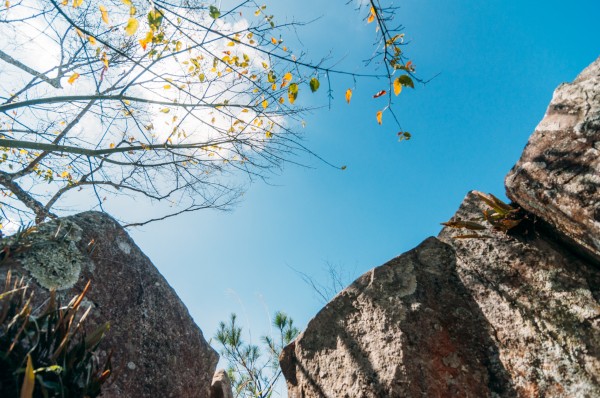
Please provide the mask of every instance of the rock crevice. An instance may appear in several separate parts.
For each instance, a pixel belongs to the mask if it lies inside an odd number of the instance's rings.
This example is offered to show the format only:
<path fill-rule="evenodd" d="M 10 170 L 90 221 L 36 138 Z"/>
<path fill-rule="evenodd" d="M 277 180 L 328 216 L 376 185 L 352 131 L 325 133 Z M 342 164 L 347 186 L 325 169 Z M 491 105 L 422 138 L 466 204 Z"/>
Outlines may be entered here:
<path fill-rule="evenodd" d="M 340 293 L 310 321 L 305 331 L 285 349 L 280 360 L 291 398 L 318 397 L 589 397 L 600 397 L 600 198 L 600 57 L 570 84 L 563 84 L 556 91 L 546 114 L 529 141 L 521 158 L 506 178 L 507 195 L 524 211 L 524 220 L 517 230 L 508 234 L 497 231 L 482 239 L 453 239 L 454 232 L 446 226 L 437 238 L 429 238 L 416 248 L 365 274 Z M 455 215 L 457 220 L 481 219 L 484 205 L 476 194 L 469 193 Z"/>

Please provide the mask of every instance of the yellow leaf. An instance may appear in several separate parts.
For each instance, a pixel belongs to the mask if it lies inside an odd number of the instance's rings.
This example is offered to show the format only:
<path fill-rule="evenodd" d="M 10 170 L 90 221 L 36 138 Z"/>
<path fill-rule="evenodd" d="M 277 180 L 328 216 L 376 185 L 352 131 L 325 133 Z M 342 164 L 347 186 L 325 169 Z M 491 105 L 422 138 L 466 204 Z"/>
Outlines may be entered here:
<path fill-rule="evenodd" d="M 33 395 L 35 383 L 35 377 L 34 370 L 32 362 L 30 355 L 27 355 L 27 363 L 24 376 L 23 383 L 21 389 L 20 398 L 31 398 Z"/>
<path fill-rule="evenodd" d="M 267 100 L 263 100 L 261 106 L 262 104 L 263 109 L 266 109 L 268 106 L 268 102 Z"/>
<path fill-rule="evenodd" d="M 393 84 L 394 94 L 397 96 L 401 93 L 402 89 L 402 85 L 399 78 L 398 78 L 394 80 Z"/>
<path fill-rule="evenodd" d="M 263 68 L 267 69 L 268 68 L 268 64 L 266 62 L 262 62 L 262 64 Z"/>
<path fill-rule="evenodd" d="M 272 133 L 271 131 L 267 131 L 265 135 L 266 135 L 266 138 L 272 138 Z"/>
<path fill-rule="evenodd" d="M 79 7 L 83 4 L 83 0 L 73 0 L 73 7 L 75 8 Z"/>
<path fill-rule="evenodd" d="M 73 84 L 80 76 L 81 75 L 75 72 L 69 77 L 68 82 L 69 84 Z"/>
<path fill-rule="evenodd" d="M 62 0 L 62 3 L 60 3 L 64 6 L 66 6 L 68 4 L 68 0 Z"/>
<path fill-rule="evenodd" d="M 345 96 L 345 98 L 348 104 L 350 103 L 352 95 L 352 91 L 351 89 L 347 89 Z"/>
<path fill-rule="evenodd" d="M 84 39 L 85 39 L 85 36 L 82 31 L 77 28 L 75 28 L 75 30 L 78 36 Z"/>
<path fill-rule="evenodd" d="M 130 6 L 132 5 L 131 0 L 122 0 L 123 3 L 127 5 L 131 5 Z"/>
<path fill-rule="evenodd" d="M 128 22 L 125 28 L 125 31 L 128 36 L 131 36 L 135 34 L 139 26 L 139 22 L 134 18 L 129 18 Z"/>
<path fill-rule="evenodd" d="M 165 113 L 169 113 L 170 111 L 170 109 L 168 108 L 164 108 L 160 110 L 160 112 Z"/>
<path fill-rule="evenodd" d="M 232 41 L 231 41 L 226 45 L 230 47 L 236 46 L 234 45 L 236 44 Z"/>
<path fill-rule="evenodd" d="M 272 44 L 277 45 L 278 43 L 277 38 L 276 40 L 273 36 L 271 39 Z"/>
<path fill-rule="evenodd" d="M 293 77 L 291 73 L 289 72 L 285 74 L 283 78 L 284 85 L 292 80 Z"/>
<path fill-rule="evenodd" d="M 376 115 L 376 118 L 379 125 L 383 124 L 382 123 L 382 111 L 378 111 Z"/>
<path fill-rule="evenodd" d="M 284 103 L 284 98 L 282 97 L 279 98 L 279 103 L 282 104 Z"/>
<path fill-rule="evenodd" d="M 151 42 L 154 36 L 154 34 L 152 30 L 149 30 L 144 38 L 144 39 L 139 40 L 139 42 L 143 49 L 146 50 L 147 46 L 147 44 Z"/>
<path fill-rule="evenodd" d="M 102 5 L 100 5 L 99 8 L 101 13 L 101 17 L 104 23 L 109 24 L 108 12 L 106 8 Z"/>
<path fill-rule="evenodd" d="M 163 88 L 167 90 L 171 88 L 171 85 L 167 84 L 168 85 L 164 85 Z"/>
<path fill-rule="evenodd" d="M 370 12 L 370 14 L 368 18 L 367 17 L 367 22 L 370 23 L 374 21 L 376 15 L 374 7 L 371 7 Z"/>
<path fill-rule="evenodd" d="M 88 41 L 89 41 L 91 45 L 96 45 L 97 42 L 95 38 L 91 36 L 88 36 Z"/>
<path fill-rule="evenodd" d="M 69 176 L 69 172 L 67 171 L 63 171 L 60 176 L 63 178 L 67 178 Z"/>
<path fill-rule="evenodd" d="M 115 148 L 115 144 L 114 143 L 110 143 L 109 147 L 110 149 Z"/>
<path fill-rule="evenodd" d="M 5 1 L 5 5 L 6 9 L 9 9 L 10 7 L 10 2 L 11 1 L 7 0 Z"/>

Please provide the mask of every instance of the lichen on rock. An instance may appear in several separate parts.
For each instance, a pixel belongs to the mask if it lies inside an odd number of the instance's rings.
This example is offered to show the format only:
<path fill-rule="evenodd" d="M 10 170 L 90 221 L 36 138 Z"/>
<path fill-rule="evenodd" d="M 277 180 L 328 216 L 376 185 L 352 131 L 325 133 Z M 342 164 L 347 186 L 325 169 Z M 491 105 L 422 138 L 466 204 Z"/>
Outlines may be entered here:
<path fill-rule="evenodd" d="M 82 267 L 90 261 L 84 256 L 76 245 L 82 238 L 82 229 L 76 224 L 69 220 L 60 220 L 62 221 L 51 222 L 41 225 L 28 235 L 24 244 L 30 245 L 26 255 L 21 255 L 19 259 L 24 268 L 30 273 L 39 284 L 47 289 L 63 290 L 72 287 L 78 280 Z"/>
<path fill-rule="evenodd" d="M 103 362 L 109 355 L 119 374 L 101 390 L 103 398 L 138 397 L 170 397 L 209 398 L 212 377 L 218 361 L 218 355 L 209 345 L 182 302 L 157 269 L 118 223 L 107 214 L 96 212 L 87 212 L 53 221 L 22 232 L 0 241 L 0 254 L 4 252 L 0 267 L 0 285 L 4 285 L 3 277 L 10 269 L 14 276 L 36 279 L 29 285 L 34 293 L 33 306 L 43 308 L 48 288 L 64 288 L 55 297 L 65 300 L 81 292 L 89 281 L 91 285 L 82 306 L 94 308 L 87 319 L 91 328 L 110 322 L 111 328 L 99 348 L 98 355 Z"/>

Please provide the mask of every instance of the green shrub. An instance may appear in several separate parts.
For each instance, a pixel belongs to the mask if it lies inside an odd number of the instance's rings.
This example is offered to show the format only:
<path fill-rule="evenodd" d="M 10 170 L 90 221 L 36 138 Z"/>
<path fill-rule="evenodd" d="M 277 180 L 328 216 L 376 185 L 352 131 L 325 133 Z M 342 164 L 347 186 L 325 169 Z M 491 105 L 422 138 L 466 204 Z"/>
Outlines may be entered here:
<path fill-rule="evenodd" d="M 215 337 L 221 348 L 220 353 L 228 363 L 228 375 L 232 383 L 235 398 L 271 398 L 281 374 L 278 358 L 283 348 L 296 338 L 299 331 L 293 324 L 293 320 L 283 312 L 277 312 L 273 319 L 273 324 L 276 328 L 277 336 L 272 337 L 266 336 L 262 337 L 263 347 L 244 342 L 242 338 L 242 328 L 236 323 L 237 315 L 231 314 L 230 323 L 221 322 Z"/>

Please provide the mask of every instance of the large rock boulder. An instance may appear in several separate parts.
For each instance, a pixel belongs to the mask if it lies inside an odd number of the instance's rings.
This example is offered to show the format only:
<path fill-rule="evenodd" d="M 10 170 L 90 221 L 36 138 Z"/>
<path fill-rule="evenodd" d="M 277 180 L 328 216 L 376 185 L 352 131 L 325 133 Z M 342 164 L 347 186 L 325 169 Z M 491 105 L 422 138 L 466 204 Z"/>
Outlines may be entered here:
<path fill-rule="evenodd" d="M 114 377 L 104 391 L 103 397 L 208 397 L 218 355 L 207 343 L 183 304 L 163 277 L 127 234 L 113 219 L 102 213 L 88 212 L 46 223 L 25 238 L 29 248 L 0 264 L 0 279 L 4 278 L 8 269 L 29 278 L 37 300 L 47 297 L 48 289 L 57 289 L 59 296 L 65 300 L 80 292 L 90 279 L 93 287 L 86 297 L 86 306 L 91 304 L 93 308 L 88 321 L 90 329 L 109 321 L 112 327 L 100 346 L 100 356 L 104 358 L 111 349 Z"/>
<path fill-rule="evenodd" d="M 493 338 L 493 332 L 456 273 L 456 259 L 451 247 L 434 238 L 430 238 L 415 249 L 363 275 L 339 294 L 310 321 L 305 331 L 290 345 L 286 347 L 280 358 L 282 369 L 288 385 L 290 398 L 313 397 L 347 397 L 351 398 L 382 397 L 486 397 L 494 393 L 506 396 L 513 395 L 508 374 L 500 362 Z"/>
<path fill-rule="evenodd" d="M 310 321 L 305 331 L 284 350 L 280 359 L 291 397 L 582 397 L 600 397 L 600 179 L 600 58 L 584 71 L 573 84 L 563 85 L 557 90 L 546 116 L 531 138 L 521 159 L 506 179 L 508 194 L 523 210 L 516 217 L 523 221 L 508 233 L 495 230 L 489 224 L 487 231 L 467 234 L 479 236 L 456 240 L 455 235 L 465 235 L 447 226 L 437 238 L 430 238 L 415 249 L 365 274 L 338 295 Z M 482 212 L 489 209 L 477 194 L 469 194 L 454 217 L 454 227 L 467 225 L 476 229 L 486 223 Z"/>
<path fill-rule="evenodd" d="M 523 221 L 518 230 L 510 236 L 499 232 L 485 234 L 491 237 L 484 239 L 453 239 L 459 232 L 451 228 L 444 228 L 438 238 L 453 246 L 457 260 L 456 269 L 462 283 L 483 314 L 493 332 L 490 336 L 494 349 L 498 350 L 501 363 L 510 376 L 511 383 L 518 397 L 600 397 L 600 270 L 591 262 L 571 251 L 537 228 L 537 224 L 531 218 Z M 485 206 L 474 194 L 468 194 L 454 219 L 469 220 L 480 219 Z"/>
<path fill-rule="evenodd" d="M 583 249 L 600 261 L 600 58 L 581 73 L 573 83 L 560 85 L 555 93 L 544 117 L 529 140 L 521 158 L 505 179 L 508 196 L 526 210 L 546 221 L 560 232 L 562 236 L 575 243 L 574 247 Z"/>

